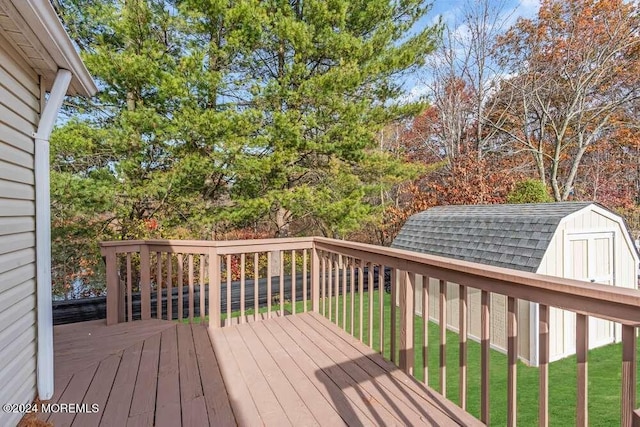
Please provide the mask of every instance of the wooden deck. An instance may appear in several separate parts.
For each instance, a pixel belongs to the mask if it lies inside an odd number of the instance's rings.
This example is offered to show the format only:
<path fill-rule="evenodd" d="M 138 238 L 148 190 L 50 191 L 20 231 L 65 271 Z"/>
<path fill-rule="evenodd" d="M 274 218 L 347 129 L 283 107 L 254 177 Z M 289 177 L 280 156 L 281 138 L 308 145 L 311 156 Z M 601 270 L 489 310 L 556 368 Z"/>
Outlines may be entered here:
<path fill-rule="evenodd" d="M 316 313 L 306 313 L 218 329 L 210 334 L 237 421 L 241 425 L 301 426 L 376 425 L 481 425 L 479 421 L 404 373 L 396 367 Z"/>
<path fill-rule="evenodd" d="M 39 418 L 48 421 L 55 427 L 72 426 L 176 426 L 236 425 L 206 327 L 201 325 L 191 325 L 159 320 L 149 320 L 120 324 L 107 327 L 105 321 L 93 321 L 54 327 L 55 367 L 55 394 L 49 403 L 98 404 L 97 413 L 40 413 Z"/>
<path fill-rule="evenodd" d="M 70 413 L 38 414 L 40 418 L 57 426 L 184 426 L 271 425 L 275 426 L 350 425 L 479 425 L 480 422 L 404 373 L 396 367 L 316 313 L 307 313 L 225 327 L 208 333 L 206 327 L 159 320 L 136 321 L 107 327 L 103 320 L 55 327 L 56 387 L 52 402 L 98 404 L 99 411 L 95 413 Z"/>

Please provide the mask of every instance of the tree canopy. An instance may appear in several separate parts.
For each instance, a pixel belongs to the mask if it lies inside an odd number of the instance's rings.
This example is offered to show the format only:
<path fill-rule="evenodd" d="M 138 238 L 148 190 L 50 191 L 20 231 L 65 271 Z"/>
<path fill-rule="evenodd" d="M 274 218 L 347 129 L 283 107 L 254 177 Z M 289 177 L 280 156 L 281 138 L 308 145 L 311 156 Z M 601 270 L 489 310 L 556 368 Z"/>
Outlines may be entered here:
<path fill-rule="evenodd" d="M 636 2 L 617 0 L 543 0 L 536 15 L 512 20 L 502 0 L 465 0 L 457 23 L 428 25 L 429 6 L 422 1 L 344 0 L 54 0 L 101 91 L 91 102 L 73 98 L 66 107 L 74 118 L 65 120 L 52 137 L 52 187 L 55 282 L 60 288 L 77 279 L 86 280 L 98 273 L 97 240 L 155 237 L 217 239 L 319 234 L 383 244 L 390 243 L 408 215 L 435 205 L 578 200 L 593 200 L 623 214 L 634 231 L 640 231 L 640 69 L 640 8 Z M 414 101 L 405 91 L 416 84 L 427 89 L 426 102 Z"/>
<path fill-rule="evenodd" d="M 205 1 L 195 0 L 57 0 L 56 5 L 70 33 L 83 50 L 83 59 L 100 86 L 100 94 L 89 103 L 74 99 L 66 108 L 77 117 L 66 121 L 52 136 L 52 195 L 54 206 L 54 253 L 58 282 L 69 284 L 69 278 L 89 278 L 96 266 L 96 248 L 89 249 L 90 242 L 108 238 L 123 239 L 151 237 L 178 238 L 224 238 L 241 229 L 257 235 L 322 234 L 338 238 L 380 218 L 383 209 L 378 195 L 391 186 L 416 176 L 419 168 L 379 146 L 378 133 L 385 125 L 415 116 L 425 107 L 423 103 L 402 101 L 404 78 L 423 64 L 426 56 L 432 51 L 440 29 L 438 25 L 416 29 L 415 25 L 430 9 L 422 1 L 272 0 Z M 87 267 L 77 272 L 82 261 Z"/>

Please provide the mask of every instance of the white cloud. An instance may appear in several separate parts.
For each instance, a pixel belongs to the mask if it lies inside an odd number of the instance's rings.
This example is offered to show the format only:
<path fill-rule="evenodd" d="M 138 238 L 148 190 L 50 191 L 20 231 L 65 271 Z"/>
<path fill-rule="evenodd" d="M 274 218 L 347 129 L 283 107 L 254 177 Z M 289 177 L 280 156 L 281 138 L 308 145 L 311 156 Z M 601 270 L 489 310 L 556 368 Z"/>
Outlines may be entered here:
<path fill-rule="evenodd" d="M 399 99 L 399 104 L 405 104 L 420 101 L 422 101 L 426 99 L 429 93 L 429 89 L 426 85 L 418 83 L 414 86 Z"/>
<path fill-rule="evenodd" d="M 521 0 L 518 7 L 519 15 L 525 17 L 533 17 L 538 11 L 540 7 L 540 0 Z"/>

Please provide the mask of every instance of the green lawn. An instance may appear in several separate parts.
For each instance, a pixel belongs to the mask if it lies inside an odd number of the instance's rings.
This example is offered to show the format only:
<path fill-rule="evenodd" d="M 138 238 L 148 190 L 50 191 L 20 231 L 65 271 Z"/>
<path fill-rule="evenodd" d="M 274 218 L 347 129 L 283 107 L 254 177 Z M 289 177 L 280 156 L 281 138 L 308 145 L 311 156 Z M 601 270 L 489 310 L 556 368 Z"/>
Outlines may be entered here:
<path fill-rule="evenodd" d="M 589 351 L 589 423 L 593 426 L 611 426 L 620 424 L 621 362 L 621 344 L 614 344 Z M 560 426 L 575 425 L 576 387 L 576 363 L 575 356 L 549 364 L 549 402 L 550 424 Z M 490 387 L 491 425 L 505 425 L 507 420 L 507 359 L 505 354 L 492 350 L 490 364 Z M 538 369 L 518 363 L 518 425 L 538 425 Z M 477 418 L 480 414 L 480 344 L 469 339 L 467 354 L 467 410 Z M 455 403 L 459 402 L 458 334 L 447 331 L 447 397 Z M 428 327 L 429 340 L 428 345 L 429 385 L 439 391 L 439 326 L 430 321 Z M 422 317 L 416 315 L 414 324 L 415 332 L 415 376 L 421 381 L 424 377 L 422 366 Z M 389 337 L 391 296 L 385 293 L 384 307 L 385 328 L 384 356 L 389 359 L 390 351 Z M 373 347 L 379 351 L 379 294 L 376 290 L 374 297 Z M 363 310 L 363 341 L 368 345 L 368 294 L 364 293 Z M 356 293 L 354 300 L 355 314 L 355 336 L 359 336 L 359 297 Z M 346 330 L 350 333 L 350 295 L 346 295 L 347 315 Z M 339 325 L 343 326 L 341 297 L 339 303 Z M 335 322 L 335 304 L 331 319 Z"/>
<path fill-rule="evenodd" d="M 589 424 L 593 426 L 611 426 L 620 424 L 621 355 L 621 344 L 614 344 L 589 351 Z M 549 402 L 550 424 L 557 426 L 575 425 L 576 387 L 576 363 L 575 356 L 552 363 L 549 368 Z M 490 385 L 491 425 L 505 425 L 507 420 L 507 359 L 505 354 L 492 350 L 490 364 Z M 538 416 L 538 369 L 518 363 L 518 424 L 524 426 L 537 425 Z M 477 418 L 480 414 L 480 344 L 469 339 L 467 358 L 467 410 Z M 458 404 L 458 334 L 447 331 L 447 398 Z M 428 334 L 429 386 L 439 391 L 439 326 L 429 321 Z M 422 381 L 424 377 L 422 366 L 422 317 L 416 315 L 414 324 L 415 332 L 415 376 Z M 391 296 L 385 293 L 384 356 L 388 359 L 390 355 L 390 316 Z M 379 292 L 375 291 L 374 298 L 373 348 L 379 351 Z M 363 342 L 368 345 L 368 293 L 364 292 L 363 299 Z M 354 299 L 355 319 L 354 336 L 359 337 L 359 296 L 357 292 Z M 346 295 L 347 310 L 346 329 L 350 334 L 350 315 L 351 295 Z M 339 325 L 343 326 L 342 309 L 342 296 L 338 302 Z M 332 300 L 333 308 L 331 320 L 335 322 L 335 296 Z M 297 302 L 296 312 L 302 312 L 302 303 Z M 285 303 L 285 310 L 291 312 L 291 303 Z M 274 304 L 272 310 L 279 310 L 279 304 Z M 328 318 L 328 300 L 327 298 L 326 314 Z M 234 312 L 231 316 L 238 316 L 240 312 Z M 252 314 L 253 310 L 247 310 L 247 314 Z M 319 307 L 322 313 L 322 301 Z M 308 310 L 312 309 L 309 301 Z"/>

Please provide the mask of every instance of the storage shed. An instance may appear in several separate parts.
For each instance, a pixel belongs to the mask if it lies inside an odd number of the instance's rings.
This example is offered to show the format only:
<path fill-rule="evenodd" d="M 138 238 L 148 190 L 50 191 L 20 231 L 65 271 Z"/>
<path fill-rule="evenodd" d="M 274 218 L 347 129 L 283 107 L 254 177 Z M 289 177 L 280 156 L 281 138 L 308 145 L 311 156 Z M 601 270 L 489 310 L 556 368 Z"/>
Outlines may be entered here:
<path fill-rule="evenodd" d="M 559 202 L 552 203 L 503 205 L 443 206 L 431 208 L 409 218 L 394 241 L 391 247 L 506 268 L 621 287 L 637 288 L 639 258 L 635 245 L 622 218 L 599 204 L 588 202 Z M 575 354 L 575 314 L 551 307 L 550 318 L 550 357 L 552 361 Z M 520 300 L 518 318 L 519 337 L 518 348 L 520 359 L 537 367 L 538 343 L 538 304 Z M 506 352 L 506 297 L 492 294 L 491 345 Z M 608 321 L 591 318 L 589 328 L 589 344 L 593 348 L 620 341 L 621 337 L 620 326 Z M 469 334 L 474 340 L 479 338 L 480 291 L 469 289 Z M 458 285 L 450 282 L 447 288 L 448 296 L 448 328 L 458 330 L 457 305 Z M 433 298 L 429 308 L 435 322 L 438 318 L 438 306 Z M 439 284 L 431 278 L 430 293 L 434 295 Z"/>
<path fill-rule="evenodd" d="M 49 176 L 49 137 L 65 94 L 90 96 L 96 92 L 96 86 L 83 64 L 49 0 L 0 0 L 0 403 L 29 404 L 38 394 L 41 399 L 50 399 L 53 393 L 53 330 L 51 308 L 51 282 Z M 0 410 L 0 426 L 12 426 L 17 424 L 23 414 Z"/>

